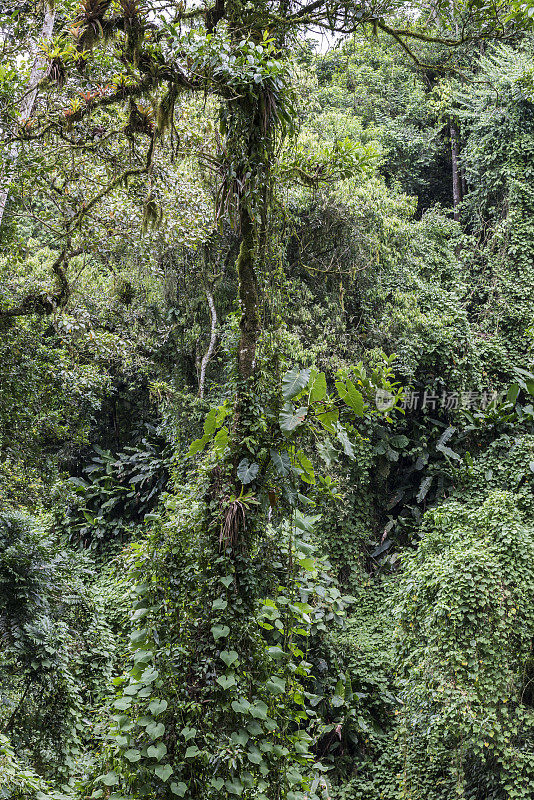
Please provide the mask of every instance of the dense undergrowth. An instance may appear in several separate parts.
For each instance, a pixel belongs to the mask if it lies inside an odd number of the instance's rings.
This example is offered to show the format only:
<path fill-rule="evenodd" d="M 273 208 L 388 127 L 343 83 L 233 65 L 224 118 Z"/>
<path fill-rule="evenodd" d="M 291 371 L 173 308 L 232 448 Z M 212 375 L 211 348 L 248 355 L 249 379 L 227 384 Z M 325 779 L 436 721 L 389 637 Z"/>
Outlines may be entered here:
<path fill-rule="evenodd" d="M 534 778 L 534 416 L 533 313 L 534 139 L 532 38 L 523 34 L 507 44 L 462 47 L 456 77 L 441 76 L 442 45 L 420 44 L 426 66 L 419 69 L 394 40 L 357 34 L 320 55 L 302 41 L 292 63 L 291 110 L 299 124 L 278 143 L 276 161 L 258 175 L 274 174 L 268 239 L 258 275 L 262 325 L 251 375 L 242 375 L 244 274 L 258 242 L 246 250 L 246 229 L 206 165 L 208 153 L 218 170 L 240 135 L 244 109 L 217 128 L 218 100 L 164 95 L 155 115 L 140 107 L 126 119 L 128 146 L 110 144 L 101 163 L 88 145 L 68 161 L 43 140 L 37 158 L 28 146 L 1 230 L 0 247 L 0 799 L 21 800 L 164 798 L 271 800 L 528 800 Z M 109 164 L 134 156 L 133 133 L 146 133 L 173 106 L 171 144 L 161 145 L 146 198 L 141 183 L 115 187 L 66 267 L 69 301 L 41 312 L 57 288 L 52 270 L 60 252 L 49 225 L 62 179 L 68 220 L 75 185 L 79 203 Z M 282 92 L 282 68 L 265 33 L 260 61 L 243 41 L 233 79 L 239 88 L 250 63 L 272 90 Z M 461 203 L 451 204 L 451 129 L 459 139 Z M 204 45 L 187 40 L 188 58 L 216 58 L 217 36 Z M 15 67 L 0 76 L 0 111 L 17 80 Z M 14 316 L 3 312 L 36 295 L 41 304 Z M 111 125 L 105 106 L 97 122 Z"/>

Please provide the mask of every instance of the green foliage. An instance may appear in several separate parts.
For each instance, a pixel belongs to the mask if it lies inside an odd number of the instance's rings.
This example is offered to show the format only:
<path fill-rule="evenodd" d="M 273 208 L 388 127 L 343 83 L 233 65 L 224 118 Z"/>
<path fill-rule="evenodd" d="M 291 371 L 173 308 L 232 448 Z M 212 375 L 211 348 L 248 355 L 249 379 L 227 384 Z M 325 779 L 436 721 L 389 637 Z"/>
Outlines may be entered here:
<path fill-rule="evenodd" d="M 399 733 L 404 756 L 402 784 L 405 796 L 434 798 L 483 796 L 515 798 L 529 797 L 532 776 L 532 718 L 530 692 L 531 659 L 534 533 L 530 519 L 525 519 L 517 508 L 517 497 L 509 492 L 491 491 L 480 505 L 447 504 L 427 515 L 419 550 L 406 558 L 399 590 L 397 659 L 403 702 Z"/>
<path fill-rule="evenodd" d="M 3 146 L 18 136 L 19 158 L 2 227 L 0 497 L 0 798 L 24 798 L 318 800 L 453 800 L 519 800 L 532 794 L 532 585 L 533 376 L 526 351 L 532 339 L 532 71 L 530 39 L 479 53 L 471 37 L 490 37 L 489 19 L 508 8 L 406 8 L 409 19 L 338 3 L 286 4 L 217 2 L 207 9 L 178 3 L 172 17 L 150 3 L 85 1 L 78 7 L 56 0 L 61 34 L 43 48 L 49 70 L 28 126 L 19 127 L 13 99 L 25 95 L 40 20 L 20 3 L 1 21 L 0 127 Z M 410 392 L 490 392 L 501 388 L 506 398 L 484 409 L 412 408 L 405 401 Z M 316 57 L 308 39 L 294 43 L 295 25 L 323 29 L 372 25 L 381 32 L 371 40 L 365 29 Z M 453 59 L 459 75 L 477 74 L 460 93 L 448 78 L 437 86 L 444 52 L 427 34 L 459 30 L 467 37 Z M 467 191 L 458 222 L 451 218 L 449 115 L 459 119 L 460 169 Z M 403 49 L 384 35 L 388 24 L 414 28 Z M 78 254 L 66 257 L 64 279 L 53 266 L 63 241 Z M 50 300 L 62 279 L 69 288 L 62 308 Z M 208 354 L 208 374 L 199 396 L 199 374 Z M 162 439 L 144 434 L 149 421 Z M 505 19 L 498 31 L 518 31 Z M 416 70 L 408 51 L 426 64 Z"/>
<path fill-rule="evenodd" d="M 508 357 L 516 367 L 521 366 L 521 355 L 528 346 L 526 331 L 533 314 L 531 286 L 533 282 L 532 213 L 534 199 L 531 186 L 531 164 L 534 145 L 532 103 L 532 59 L 528 42 L 517 51 L 502 45 L 494 49 L 480 61 L 481 82 L 459 96 L 467 137 L 464 156 L 466 175 L 470 190 L 465 201 L 465 210 L 478 236 L 484 240 L 490 227 L 491 233 L 475 263 L 474 273 L 477 304 L 485 310 L 486 322 L 484 328 L 490 335 L 497 328 L 501 331 Z M 488 277 L 491 273 L 492 279 L 488 290 Z"/>
<path fill-rule="evenodd" d="M 31 765 L 43 776 L 51 778 L 67 774 L 72 757 L 81 747 L 91 727 L 84 716 L 107 684 L 114 644 L 99 601 L 84 583 L 88 566 L 84 561 L 63 548 L 45 528 L 43 522 L 17 512 L 4 512 L 0 518 L 0 593 L 2 613 L 0 618 L 1 664 L 0 694 L 1 698 L 0 726 L 11 742 L 23 764 Z"/>
<path fill-rule="evenodd" d="M 0 797 L 4 800 L 25 800 L 25 798 L 33 798 L 45 788 L 44 782 L 33 770 L 25 766 L 18 760 L 7 736 L 0 733 Z"/>
<path fill-rule="evenodd" d="M 83 469 L 84 478 L 71 477 L 70 482 L 75 488 L 75 498 L 61 523 L 72 543 L 81 543 L 84 547 L 97 548 L 122 541 L 154 510 L 167 483 L 171 462 L 164 450 L 164 445 L 148 433 L 136 447 L 128 447 L 114 456 L 110 451 L 95 447 L 95 454 Z"/>
<path fill-rule="evenodd" d="M 437 202 L 450 203 L 450 189 L 446 175 L 448 163 L 447 142 L 441 134 L 440 125 L 433 108 L 430 83 L 407 56 L 386 37 L 366 38 L 357 35 L 319 58 L 317 64 L 318 90 L 316 94 L 316 108 L 308 123 L 318 130 L 327 130 L 333 124 L 365 141 L 374 140 L 379 143 L 382 154 L 382 171 L 389 185 L 398 185 L 406 194 L 417 195 L 420 210 L 428 209 Z"/>
<path fill-rule="evenodd" d="M 132 567 L 139 581 L 131 635 L 133 662 L 128 672 L 117 681 L 122 693 L 114 703 L 114 727 L 108 743 L 114 771 L 101 774 L 96 784 L 119 785 L 126 796 L 144 797 L 165 791 L 213 797 L 242 795 L 255 786 L 259 797 L 274 783 L 299 797 L 301 784 L 309 780 L 311 738 L 300 728 L 300 721 L 316 715 L 307 704 L 306 682 L 312 665 L 307 662 L 308 639 L 324 629 L 330 615 L 340 617 L 344 604 L 321 562 L 312 557 L 308 540 L 313 520 L 297 515 L 294 530 L 271 530 L 249 567 L 243 557 L 234 563 L 223 553 L 214 559 L 210 571 L 198 562 L 199 548 L 207 549 L 202 526 L 203 504 L 195 501 L 196 487 L 191 487 L 182 496 L 168 497 L 169 519 L 146 548 L 139 549 Z M 243 619 L 245 600 L 238 587 L 241 580 L 257 594 L 259 586 L 274 588 L 274 593 L 254 601 L 254 616 Z M 158 610 L 164 597 L 168 610 L 163 638 Z M 179 733 L 169 751 L 167 730 Z M 286 572 L 285 586 L 275 582 Z M 186 684 L 181 678 L 184 673 L 190 676 Z"/>

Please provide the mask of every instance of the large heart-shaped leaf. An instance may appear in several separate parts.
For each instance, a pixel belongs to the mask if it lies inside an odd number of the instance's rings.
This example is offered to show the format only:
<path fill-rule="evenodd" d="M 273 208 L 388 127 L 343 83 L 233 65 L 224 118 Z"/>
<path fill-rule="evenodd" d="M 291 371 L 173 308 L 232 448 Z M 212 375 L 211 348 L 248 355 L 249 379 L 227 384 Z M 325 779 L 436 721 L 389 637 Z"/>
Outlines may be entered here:
<path fill-rule="evenodd" d="M 282 658 L 285 654 L 281 647 L 276 646 L 271 646 L 267 648 L 267 651 L 271 658 L 277 659 Z"/>
<path fill-rule="evenodd" d="M 225 781 L 225 786 L 229 793 L 239 796 L 241 796 L 244 790 L 244 786 L 239 779 L 236 778 L 231 781 L 229 780 Z"/>
<path fill-rule="evenodd" d="M 228 444 L 229 438 L 229 432 L 227 427 L 224 427 L 219 430 L 215 436 L 214 440 L 213 449 L 217 456 L 222 456 Z"/>
<path fill-rule="evenodd" d="M 283 477 L 288 477 L 291 467 L 290 459 L 288 453 L 284 451 L 281 453 L 271 448 L 270 453 L 272 462 L 278 474 Z"/>
<path fill-rule="evenodd" d="M 163 700 L 154 699 L 149 705 L 149 711 L 155 716 L 163 712 L 167 709 L 168 705 L 167 701 L 162 699 Z"/>
<path fill-rule="evenodd" d="M 210 410 L 205 419 L 204 424 L 204 435 L 210 437 L 212 436 L 216 428 L 216 422 L 218 409 L 215 408 Z"/>
<path fill-rule="evenodd" d="M 164 782 L 165 782 L 171 777 L 172 773 L 172 767 L 167 764 L 165 765 L 159 765 L 155 767 L 154 771 L 157 776 Z"/>
<path fill-rule="evenodd" d="M 320 423 L 327 431 L 331 433 L 335 433 L 335 427 L 337 422 L 339 418 L 339 414 L 338 410 L 334 410 L 326 412 L 317 415 L 317 419 Z"/>
<path fill-rule="evenodd" d="M 195 455 L 199 452 L 204 449 L 210 438 L 210 436 L 204 435 L 202 438 L 194 440 L 191 444 L 189 450 L 187 454 L 188 457 L 191 457 Z"/>
<path fill-rule="evenodd" d="M 303 423 L 307 415 L 307 407 L 300 407 L 296 409 L 294 407 L 291 403 L 286 403 L 280 412 L 279 419 L 280 428 L 285 432 L 290 432 Z"/>
<path fill-rule="evenodd" d="M 154 758 L 160 761 L 167 752 L 167 746 L 162 742 L 158 742 L 158 745 L 152 745 L 147 748 L 147 754 L 150 758 Z"/>
<path fill-rule="evenodd" d="M 311 485 L 315 484 L 315 478 L 313 466 L 310 460 L 302 451 L 298 451 L 297 456 L 298 461 L 302 470 L 300 476 L 303 481 Z"/>
<path fill-rule="evenodd" d="M 337 452 L 329 438 L 325 437 L 324 442 L 317 442 L 317 449 L 318 453 L 321 458 L 325 463 L 327 467 L 330 467 L 332 463 L 336 460 Z"/>
<path fill-rule="evenodd" d="M 310 369 L 303 370 L 301 371 L 294 367 L 285 374 L 282 380 L 282 392 L 284 400 L 288 400 L 300 393 L 305 388 L 309 381 L 310 377 Z"/>
<path fill-rule="evenodd" d="M 232 650 L 233 651 L 223 651 L 220 653 L 220 657 L 223 661 L 228 667 L 232 666 L 238 659 L 238 655 L 236 651 Z"/>
<path fill-rule="evenodd" d="M 165 725 L 162 723 L 151 722 L 146 727 L 146 732 L 149 737 L 153 739 L 157 739 L 163 735 L 165 731 Z"/>
<path fill-rule="evenodd" d="M 225 625 L 214 625 L 211 629 L 212 634 L 216 642 L 220 638 L 225 638 L 229 635 L 230 631 L 229 627 Z"/>
<path fill-rule="evenodd" d="M 255 749 L 247 752 L 247 756 L 250 762 L 256 765 L 260 764 L 264 758 L 261 753 L 256 747 Z"/>
<path fill-rule="evenodd" d="M 184 797 L 187 790 L 187 785 L 183 782 L 172 782 L 170 786 L 171 791 L 178 797 Z"/>
<path fill-rule="evenodd" d="M 243 485 L 251 483 L 257 476 L 259 469 L 259 463 L 251 462 L 247 458 L 243 458 L 240 462 L 237 468 L 237 476 Z"/>
<path fill-rule="evenodd" d="M 238 713 L 246 714 L 250 712 L 251 705 L 249 701 L 243 698 L 239 698 L 241 699 L 232 701 L 231 706 L 234 711 Z"/>
<path fill-rule="evenodd" d="M 250 712 L 253 717 L 257 719 L 266 720 L 267 718 L 267 714 L 268 708 L 266 704 L 262 701 L 258 701 L 251 707 Z"/>
<path fill-rule="evenodd" d="M 236 685 L 236 680 L 234 675 L 230 675 L 226 676 L 218 676 L 217 681 L 222 688 L 226 690 Z"/>
<path fill-rule="evenodd" d="M 130 707 L 132 703 L 132 699 L 129 697 L 123 697 L 113 702 L 114 707 L 120 710 L 125 710 Z"/>

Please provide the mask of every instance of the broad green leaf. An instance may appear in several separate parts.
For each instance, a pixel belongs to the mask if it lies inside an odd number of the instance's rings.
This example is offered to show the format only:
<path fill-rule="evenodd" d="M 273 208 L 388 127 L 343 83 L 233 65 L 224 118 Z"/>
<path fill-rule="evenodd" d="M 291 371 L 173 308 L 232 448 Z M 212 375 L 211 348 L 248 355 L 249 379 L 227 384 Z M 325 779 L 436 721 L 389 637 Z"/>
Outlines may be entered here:
<path fill-rule="evenodd" d="M 281 430 L 285 432 L 291 432 L 304 422 L 307 415 L 307 408 L 303 407 L 296 409 L 294 407 L 291 403 L 286 403 L 280 412 L 279 417 L 279 422 Z"/>
<path fill-rule="evenodd" d="M 327 391 L 327 387 L 325 373 L 321 372 L 312 375 L 311 381 L 310 402 L 313 403 L 321 401 L 326 397 Z"/>
<path fill-rule="evenodd" d="M 188 457 L 192 457 L 202 450 L 203 450 L 206 445 L 209 441 L 210 437 L 205 435 L 202 438 L 194 440 L 191 444 L 189 450 L 187 454 Z"/>
<path fill-rule="evenodd" d="M 229 433 L 228 428 L 224 427 L 219 430 L 215 436 L 214 440 L 213 449 L 217 456 L 222 456 L 228 444 L 229 437 Z"/>
<path fill-rule="evenodd" d="M 285 654 L 283 650 L 280 647 L 276 646 L 271 646 L 267 648 L 267 651 L 270 657 L 276 659 L 283 657 Z"/>
<path fill-rule="evenodd" d="M 301 392 L 305 388 L 309 381 L 310 377 L 310 369 L 300 371 L 296 368 L 293 368 L 285 374 L 282 380 L 282 392 L 284 400 L 289 400 Z"/>
<path fill-rule="evenodd" d="M 364 401 L 362 395 L 351 381 L 347 379 L 346 386 L 346 393 L 343 399 L 346 404 L 349 405 L 357 416 L 362 417 L 364 412 Z"/>
<path fill-rule="evenodd" d="M 230 675 L 226 676 L 222 675 L 224 676 L 219 676 L 216 680 L 222 688 L 226 690 L 236 685 L 236 680 L 234 675 Z"/>
<path fill-rule="evenodd" d="M 101 782 L 108 786 L 113 786 L 118 785 L 119 779 L 115 772 L 111 771 L 104 775 L 100 778 Z"/>
<path fill-rule="evenodd" d="M 131 762 L 134 763 L 141 759 L 141 755 L 140 751 L 134 748 L 132 748 L 127 750 L 124 754 L 125 758 Z"/>
<path fill-rule="evenodd" d="M 336 380 L 335 383 L 335 387 L 338 394 L 343 401 L 347 393 L 347 388 L 345 384 L 342 380 Z"/>
<path fill-rule="evenodd" d="M 506 395 L 506 400 L 509 402 L 515 403 L 516 400 L 519 394 L 520 388 L 518 384 L 512 384 L 509 388 Z"/>
<path fill-rule="evenodd" d="M 256 736 L 260 736 L 263 734 L 263 730 L 257 721 L 253 720 L 247 723 L 247 728 L 251 735 Z"/>
<path fill-rule="evenodd" d="M 159 672 L 151 667 L 147 667 L 143 672 L 141 676 L 141 680 L 146 683 L 151 683 L 156 680 L 159 676 Z"/>
<path fill-rule="evenodd" d="M 225 610 L 227 607 L 228 603 L 226 599 L 220 598 L 218 598 L 213 601 L 212 606 L 212 610 Z"/>
<path fill-rule="evenodd" d="M 240 462 L 237 468 L 237 476 L 242 484 L 246 485 L 252 482 L 257 476 L 259 469 L 259 464 L 253 462 L 251 463 L 248 458 L 243 458 Z"/>
<path fill-rule="evenodd" d="M 180 797 L 184 797 L 186 793 L 187 789 L 187 785 L 182 782 L 172 782 L 170 785 L 170 789 L 176 796 Z"/>
<path fill-rule="evenodd" d="M 322 517 L 322 514 L 310 515 L 306 515 L 297 509 L 294 515 L 294 527 L 302 531 L 309 533 L 313 533 L 315 525 L 319 522 Z"/>
<path fill-rule="evenodd" d="M 390 445 L 398 449 L 404 449 L 410 443 L 407 437 L 403 435 L 394 435 L 389 441 Z"/>
<path fill-rule="evenodd" d="M 428 476 L 423 479 L 419 487 L 418 493 L 415 500 L 419 503 L 423 501 L 428 493 L 428 492 L 433 481 L 433 476 Z"/>
<path fill-rule="evenodd" d="M 253 717 L 257 719 L 266 720 L 267 718 L 268 706 L 262 701 L 258 701 L 252 705 L 250 709 L 250 713 Z"/>
<path fill-rule="evenodd" d="M 336 435 L 341 444 L 346 455 L 354 461 L 355 456 L 353 448 L 346 431 L 344 427 L 339 423 L 337 423 L 336 428 Z"/>
<path fill-rule="evenodd" d="M 285 450 L 281 453 L 271 448 L 270 453 L 271 459 L 276 470 L 279 475 L 286 478 L 289 474 L 291 466 L 289 455 Z"/>
<path fill-rule="evenodd" d="M 162 723 L 150 722 L 146 727 L 146 732 L 149 737 L 153 739 L 157 739 L 163 735 L 165 731 L 165 725 Z"/>
<path fill-rule="evenodd" d="M 216 642 L 217 641 L 222 638 L 226 638 L 230 632 L 230 628 L 225 625 L 216 625 L 211 628 L 212 634 Z"/>
<path fill-rule="evenodd" d="M 272 676 L 266 683 L 266 687 L 268 691 L 275 695 L 281 695 L 285 693 L 286 689 L 286 684 L 285 680 L 278 676 Z"/>
<path fill-rule="evenodd" d="M 298 461 L 303 471 L 300 476 L 303 481 L 311 485 L 315 484 L 315 476 L 312 463 L 308 457 L 301 451 L 298 451 L 297 456 Z"/>
<path fill-rule="evenodd" d="M 129 708 L 132 704 L 132 698 L 128 697 L 123 697 L 113 702 L 114 707 L 119 710 L 125 710 Z"/>
<path fill-rule="evenodd" d="M 444 454 L 446 457 L 451 458 L 457 461 L 461 461 L 462 460 L 460 455 L 447 446 L 443 446 L 439 448 L 437 448 L 440 452 Z"/>
<path fill-rule="evenodd" d="M 216 421 L 218 409 L 215 408 L 210 410 L 206 417 L 204 424 L 204 436 L 210 438 L 215 431 L 216 425 Z"/>
<path fill-rule="evenodd" d="M 336 410 L 331 411 L 320 414 L 317 415 L 317 419 L 323 427 L 330 433 L 335 434 L 336 432 L 336 425 L 339 419 L 339 412 Z"/>
<path fill-rule="evenodd" d="M 185 757 L 186 759 L 195 757 L 201 752 L 199 748 L 195 745 L 193 745 L 188 747 L 185 753 Z"/>
<path fill-rule="evenodd" d="M 228 667 L 232 666 L 238 659 L 238 655 L 236 651 L 232 650 L 233 651 L 223 651 L 220 653 L 220 657 L 223 661 Z"/>
<path fill-rule="evenodd" d="M 248 751 L 247 756 L 250 762 L 256 765 L 260 763 L 264 759 L 259 751 Z"/>
<path fill-rule="evenodd" d="M 251 706 L 250 702 L 244 698 L 240 698 L 240 699 L 232 701 L 231 706 L 236 713 L 247 714 L 250 712 Z"/>
<path fill-rule="evenodd" d="M 168 705 L 167 701 L 163 699 L 160 700 L 156 699 L 149 704 L 149 711 L 155 716 L 163 712 L 167 709 Z"/>
<path fill-rule="evenodd" d="M 159 762 L 167 752 L 167 746 L 162 742 L 158 742 L 157 745 L 152 745 L 147 748 L 147 755 L 151 758 L 156 758 Z"/>
<path fill-rule="evenodd" d="M 165 765 L 159 765 L 155 767 L 154 772 L 164 783 L 171 777 L 172 773 L 172 767 L 167 764 Z"/>
<path fill-rule="evenodd" d="M 244 788 L 244 784 L 238 779 L 236 778 L 231 781 L 229 780 L 225 781 L 225 785 L 229 793 L 239 796 L 243 794 Z"/>
<path fill-rule="evenodd" d="M 238 744 L 245 746 L 249 740 L 249 734 L 243 729 L 241 729 L 237 732 L 232 732 L 231 737 L 232 741 Z"/>
<path fill-rule="evenodd" d="M 325 437 L 324 442 L 317 442 L 317 450 L 319 455 L 328 468 L 337 458 L 337 452 L 329 438 Z"/>

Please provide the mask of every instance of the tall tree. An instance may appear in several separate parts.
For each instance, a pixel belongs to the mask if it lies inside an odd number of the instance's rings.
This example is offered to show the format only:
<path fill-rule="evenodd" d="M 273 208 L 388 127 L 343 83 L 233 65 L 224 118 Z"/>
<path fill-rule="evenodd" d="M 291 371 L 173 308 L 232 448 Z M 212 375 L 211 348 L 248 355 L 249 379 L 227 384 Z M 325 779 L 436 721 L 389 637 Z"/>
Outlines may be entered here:
<path fill-rule="evenodd" d="M 39 83 L 43 77 L 46 64 L 43 54 L 39 52 L 39 41 L 34 48 L 33 63 L 28 82 L 19 104 L 17 122 L 20 128 L 28 122 L 33 110 L 37 96 Z M 11 181 L 16 173 L 16 167 L 19 154 L 19 144 L 16 137 L 8 149 L 3 168 L 3 184 L 0 190 L 0 227 L 8 200 Z M 55 13 L 53 3 L 45 2 L 43 23 L 41 33 L 41 41 L 46 42 L 51 39 L 54 27 Z"/>

